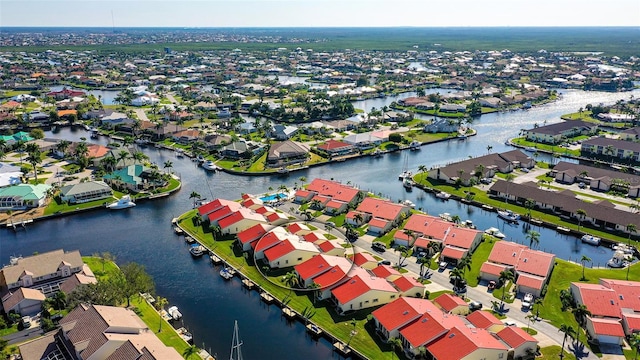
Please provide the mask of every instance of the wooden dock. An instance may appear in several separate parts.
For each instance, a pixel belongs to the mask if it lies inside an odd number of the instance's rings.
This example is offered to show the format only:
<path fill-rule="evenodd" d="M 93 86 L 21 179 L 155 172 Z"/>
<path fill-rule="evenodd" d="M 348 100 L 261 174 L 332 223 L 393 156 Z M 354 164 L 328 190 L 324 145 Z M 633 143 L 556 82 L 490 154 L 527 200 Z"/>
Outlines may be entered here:
<path fill-rule="evenodd" d="M 334 350 L 346 357 L 347 356 L 351 353 L 351 351 L 350 347 L 346 344 L 339 341 L 337 343 L 336 341 L 333 345 Z"/>
<path fill-rule="evenodd" d="M 214 357 L 210 355 L 210 353 L 203 349 L 200 349 L 199 353 L 198 351 L 198 356 L 203 360 L 215 360 L 215 358 Z"/>
<path fill-rule="evenodd" d="M 315 336 L 319 336 L 323 333 L 321 329 L 314 324 L 307 324 L 306 327 L 307 331 L 311 333 L 311 334 Z"/>
<path fill-rule="evenodd" d="M 242 280 L 242 283 L 247 289 L 252 290 L 254 288 L 255 284 L 250 280 L 245 278 L 245 279 Z"/>
<path fill-rule="evenodd" d="M 275 298 L 266 292 L 262 292 L 260 295 L 261 299 L 266 303 L 269 304 L 273 302 Z"/>
<path fill-rule="evenodd" d="M 282 314 L 289 319 L 293 319 L 296 317 L 296 313 L 290 308 L 285 306 L 285 307 L 282 308 Z"/>
<path fill-rule="evenodd" d="M 26 219 L 16 220 L 10 219 L 6 224 L 7 228 L 11 228 L 15 231 L 16 230 L 20 227 L 25 228 L 27 224 L 33 223 L 33 219 Z"/>

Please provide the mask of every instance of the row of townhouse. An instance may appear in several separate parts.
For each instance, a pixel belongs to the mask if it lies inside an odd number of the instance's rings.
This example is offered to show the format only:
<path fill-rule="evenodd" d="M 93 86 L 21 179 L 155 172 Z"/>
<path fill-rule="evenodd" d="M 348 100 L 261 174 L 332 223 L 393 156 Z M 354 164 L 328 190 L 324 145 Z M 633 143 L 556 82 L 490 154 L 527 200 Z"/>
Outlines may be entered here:
<path fill-rule="evenodd" d="M 490 154 L 458 162 L 434 169 L 430 170 L 428 174 L 428 178 L 444 181 L 451 184 L 455 183 L 459 180 L 464 186 L 469 186 L 473 178 L 476 182 L 483 178 L 488 178 L 492 177 L 497 173 L 509 173 L 518 168 L 533 168 L 536 162 L 533 158 L 518 150 L 514 150 L 502 153 Z"/>
<path fill-rule="evenodd" d="M 588 185 L 592 190 L 599 191 L 609 191 L 613 185 L 620 180 L 628 183 L 628 189 L 627 196 L 634 198 L 640 197 L 640 176 L 607 169 L 566 162 L 562 161 L 555 165 L 551 172 L 551 176 L 553 176 L 557 182 L 571 184 L 578 182 L 583 182 Z"/>
<path fill-rule="evenodd" d="M 628 232 L 627 224 L 633 224 L 640 228 L 640 217 L 636 214 L 627 211 L 616 209 L 614 204 L 605 199 L 593 202 L 585 202 L 576 197 L 575 193 L 569 190 L 557 192 L 540 189 L 538 184 L 531 182 L 519 184 L 499 180 L 493 184 L 489 190 L 491 196 L 509 200 L 524 205 L 528 199 L 533 200 L 537 209 L 552 212 L 562 217 L 575 219 L 585 223 L 590 223 L 596 227 L 624 232 Z M 579 215 L 577 210 L 583 210 L 587 215 Z M 638 230 L 633 233 L 638 234 Z"/>
<path fill-rule="evenodd" d="M 524 294 L 529 293 L 537 297 L 541 297 L 544 286 L 549 279 L 555 264 L 555 255 L 553 254 L 531 249 L 526 246 L 507 241 L 498 241 L 494 246 L 489 256 L 487 261 L 483 263 L 480 269 L 480 279 L 487 281 L 497 281 L 503 271 L 512 271 L 516 277 L 515 282 L 517 286 L 517 291 Z"/>
<path fill-rule="evenodd" d="M 640 332 L 640 282 L 608 279 L 600 279 L 599 284 L 590 284 L 574 282 L 570 284 L 570 290 L 576 303 L 585 305 L 592 315 L 586 316 L 586 330 L 590 338 L 602 343 L 622 345 L 625 337 Z"/>
<path fill-rule="evenodd" d="M 324 254 L 320 254 L 295 266 L 294 268 L 302 286 L 309 289 L 314 284 L 315 296 L 318 300 L 331 300 L 339 313 L 344 313 L 384 305 L 400 297 L 423 297 L 425 286 L 412 277 L 402 274 L 395 269 L 387 265 L 380 264 L 369 254 L 360 252 L 346 257 Z"/>
<path fill-rule="evenodd" d="M 395 244 L 414 248 L 415 252 L 428 252 L 432 241 L 441 244 L 442 251 L 440 257 L 444 261 L 455 263 L 475 250 L 482 240 L 482 232 L 477 230 L 461 227 L 451 222 L 445 221 L 437 217 L 423 214 L 413 214 L 407 221 L 403 229 L 395 232 L 393 239 Z"/>
<path fill-rule="evenodd" d="M 330 180 L 320 179 L 315 179 L 304 189 L 299 189 L 295 192 L 295 196 L 294 200 L 298 203 L 305 203 L 309 202 L 323 210 L 328 214 L 334 215 L 346 212 L 349 207 L 358 204 L 365 196 L 364 192 L 354 187 Z"/>
<path fill-rule="evenodd" d="M 401 223 L 401 221 L 410 215 L 410 207 L 382 199 L 367 197 L 360 203 L 356 209 L 348 212 L 345 218 L 346 222 L 355 226 L 360 226 L 366 223 L 369 225 L 367 231 L 372 234 L 379 236 L 384 234 Z"/>
<path fill-rule="evenodd" d="M 535 142 L 551 144 L 558 144 L 564 141 L 568 138 L 572 138 L 581 135 L 593 134 L 597 132 L 598 128 L 597 124 L 587 122 L 579 120 L 573 121 L 564 121 L 544 126 L 534 127 L 533 129 L 525 130 L 524 135 L 526 140 Z"/>
<path fill-rule="evenodd" d="M 400 339 L 404 351 L 410 359 L 421 355 L 422 350 L 426 352 L 427 358 L 452 360 L 461 359 L 496 359 L 519 358 L 537 349 L 538 341 L 522 329 L 514 326 L 506 326 L 492 314 L 482 310 L 469 313 L 469 306 L 461 299 L 449 294 L 443 294 L 432 301 L 414 298 L 402 297 L 376 310 L 372 314 L 377 335 L 385 342 L 396 337 Z"/>
<path fill-rule="evenodd" d="M 608 138 L 604 137 L 595 138 L 583 141 L 581 145 L 581 154 L 584 156 L 593 156 L 606 157 L 606 156 L 625 161 L 636 163 L 640 163 L 640 144 L 639 142 Z"/>

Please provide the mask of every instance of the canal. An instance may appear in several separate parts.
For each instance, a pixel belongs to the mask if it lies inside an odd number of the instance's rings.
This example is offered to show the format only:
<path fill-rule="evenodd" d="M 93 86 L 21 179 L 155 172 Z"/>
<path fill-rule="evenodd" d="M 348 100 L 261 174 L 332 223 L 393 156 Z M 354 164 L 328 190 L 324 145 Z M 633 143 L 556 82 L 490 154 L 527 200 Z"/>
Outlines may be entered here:
<path fill-rule="evenodd" d="M 247 177 L 207 173 L 187 158 L 179 159 L 171 152 L 150 147 L 143 149 L 152 162 L 162 165 L 166 160 L 173 161 L 175 171 L 183 178 L 183 188 L 173 196 L 139 204 L 136 208 L 114 212 L 102 210 L 31 224 L 26 230 L 15 233 L 3 229 L 0 233 L 0 263 L 7 263 L 10 255 L 25 255 L 62 248 L 66 250 L 79 249 L 83 255 L 106 252 L 113 253 L 119 263 L 133 261 L 143 264 L 156 281 L 157 293 L 179 307 L 184 316 L 184 325 L 194 333 L 195 344 L 223 357 L 229 353 L 234 320 L 238 320 L 245 358 L 261 358 L 298 359 L 303 355 L 308 359 L 324 359 L 335 356 L 326 340 L 314 341 L 304 334 L 304 327 L 299 322 L 289 323 L 281 317 L 278 307 L 262 304 L 257 293 L 243 290 L 238 279 L 225 283 L 205 258 L 194 260 L 187 251 L 188 247 L 171 231 L 170 220 L 191 208 L 190 192 L 195 191 L 210 199 L 217 197 L 238 198 L 242 192 L 261 193 L 281 185 L 294 186 L 303 176 L 310 180 L 318 177 L 353 183 L 363 189 L 382 194 L 395 201 L 408 198 L 430 214 L 448 213 L 472 220 L 479 228 L 498 227 L 512 241 L 526 243 L 524 226 L 508 226 L 491 213 L 453 201 L 442 201 L 417 189 L 410 193 L 406 192 L 396 177 L 403 169 L 403 153 L 388 154 L 380 158 L 366 158 L 313 168 L 284 177 Z M 633 93 L 638 98 L 639 90 L 627 93 L 590 93 L 579 91 L 565 91 L 560 101 L 526 111 L 485 115 L 471 126 L 478 130 L 478 135 L 465 141 L 451 141 L 426 146 L 420 151 L 407 153 L 409 169 L 416 172 L 419 165 L 433 166 L 487 153 L 487 146 L 493 146 L 492 153 L 513 149 L 503 144 L 506 139 L 517 135 L 520 129 L 532 127 L 534 123 L 557 122 L 561 114 L 575 111 L 589 103 L 612 103 Z M 610 250 L 583 244 L 575 238 L 543 228 L 533 227 L 541 233 L 540 249 L 554 252 L 561 258 L 574 260 L 584 254 L 602 266 L 611 256 Z M 48 132 L 45 136 L 73 140 L 88 137 L 85 131 L 65 128 L 54 134 Z M 379 108 L 385 105 L 383 99 L 366 100 L 367 106 Z M 98 139 L 100 143 L 107 144 L 107 139 Z"/>

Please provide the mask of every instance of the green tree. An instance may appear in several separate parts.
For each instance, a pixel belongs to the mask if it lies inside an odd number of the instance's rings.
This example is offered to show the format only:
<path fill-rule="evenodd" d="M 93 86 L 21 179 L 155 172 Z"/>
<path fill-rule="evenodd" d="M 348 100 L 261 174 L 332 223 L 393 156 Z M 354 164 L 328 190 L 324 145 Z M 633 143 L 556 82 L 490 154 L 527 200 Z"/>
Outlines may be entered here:
<path fill-rule="evenodd" d="M 124 276 L 125 282 L 123 290 L 123 293 L 127 300 L 127 307 L 130 307 L 130 300 L 133 295 L 141 293 L 153 293 L 155 286 L 153 280 L 142 265 L 133 262 L 125 265 L 121 268 L 122 273 Z"/>
<path fill-rule="evenodd" d="M 631 235 L 637 231 L 637 227 L 635 224 L 631 223 L 630 223 L 626 225 L 626 229 L 628 233 L 628 245 L 631 246 Z"/>
<path fill-rule="evenodd" d="M 576 211 L 576 215 L 578 215 L 578 231 L 580 231 L 581 224 L 582 222 L 585 218 L 587 214 L 587 212 L 583 209 L 577 209 Z"/>
<path fill-rule="evenodd" d="M 189 359 L 193 357 L 198 357 L 198 355 L 199 349 L 194 345 L 192 345 L 190 346 L 184 350 L 182 354 L 185 359 Z"/>
<path fill-rule="evenodd" d="M 534 243 L 536 247 L 538 247 L 540 239 L 540 233 L 534 230 L 528 230 L 526 234 L 526 239 L 529 240 L 529 246 L 532 250 L 533 248 Z"/>
<path fill-rule="evenodd" d="M 38 182 L 38 176 L 37 165 L 41 163 L 42 159 L 41 158 L 42 154 L 38 146 L 37 145 L 29 151 L 28 150 L 28 155 L 26 159 L 26 161 L 32 165 L 36 183 Z"/>
<path fill-rule="evenodd" d="M 468 255 L 466 255 L 460 259 L 456 265 L 456 268 L 461 269 L 464 277 L 466 270 L 471 270 L 472 261 L 472 257 Z"/>
<path fill-rule="evenodd" d="M 582 265 L 582 276 L 581 280 L 586 280 L 585 275 L 585 264 L 588 262 L 592 262 L 592 259 L 585 255 L 582 255 L 580 261 Z"/>
<path fill-rule="evenodd" d="M 640 333 L 636 332 L 631 335 L 629 341 L 630 346 L 631 346 L 634 351 L 635 355 L 634 354 L 634 359 L 637 359 L 640 351 Z"/>
<path fill-rule="evenodd" d="M 156 300 L 154 304 L 155 307 L 158 311 L 162 311 L 167 304 L 168 304 L 168 300 L 167 299 L 163 297 L 157 296 Z M 162 323 L 165 321 L 162 319 L 160 319 L 160 323 L 158 333 L 160 333 L 162 329 Z"/>
<path fill-rule="evenodd" d="M 561 348 L 560 358 L 562 359 L 564 356 L 564 350 L 565 344 L 567 337 L 574 338 L 576 334 L 576 333 L 575 329 L 571 326 L 566 324 L 561 324 L 558 331 L 563 333 L 563 340 Z"/>
<path fill-rule="evenodd" d="M 502 288 L 501 305 L 504 305 L 504 299 L 506 295 L 507 291 L 506 286 L 508 282 L 512 282 L 515 278 L 514 273 L 510 270 L 503 270 L 500 274 L 498 279 L 500 284 Z"/>
<path fill-rule="evenodd" d="M 196 203 L 197 199 L 201 199 L 201 195 L 198 193 L 194 191 L 192 191 L 189 197 L 189 199 L 193 199 L 193 208 L 196 208 Z"/>

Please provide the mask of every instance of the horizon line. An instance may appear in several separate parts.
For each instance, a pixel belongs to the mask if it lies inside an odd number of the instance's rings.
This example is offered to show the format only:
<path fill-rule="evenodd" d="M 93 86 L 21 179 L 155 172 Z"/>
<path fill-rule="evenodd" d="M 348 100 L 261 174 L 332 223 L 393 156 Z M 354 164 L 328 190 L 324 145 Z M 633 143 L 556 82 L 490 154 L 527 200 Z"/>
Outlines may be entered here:
<path fill-rule="evenodd" d="M 409 26 L 405 25 L 401 26 L 163 26 L 159 25 L 139 26 L 115 26 L 106 25 L 102 26 L 82 25 L 73 25 L 65 26 L 53 25 L 49 26 L 15 25 L 4 26 L 0 25 L 0 29 L 3 28 L 95 28 L 124 29 L 133 28 L 139 29 L 150 28 L 183 29 L 422 29 L 465 28 L 473 29 L 482 28 L 636 28 L 640 30 L 640 25 L 544 25 L 509 25 L 479 26 L 450 25 L 442 26 Z"/>

